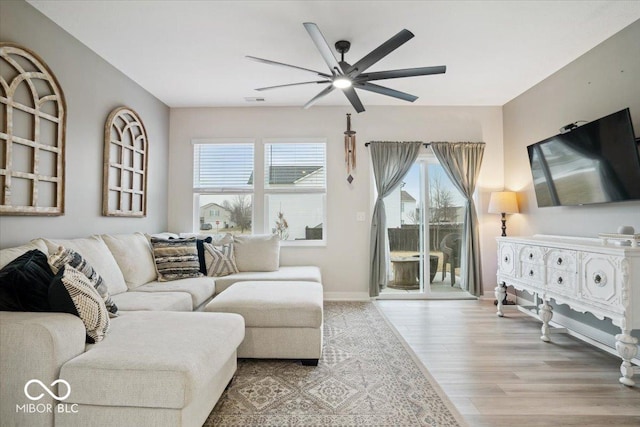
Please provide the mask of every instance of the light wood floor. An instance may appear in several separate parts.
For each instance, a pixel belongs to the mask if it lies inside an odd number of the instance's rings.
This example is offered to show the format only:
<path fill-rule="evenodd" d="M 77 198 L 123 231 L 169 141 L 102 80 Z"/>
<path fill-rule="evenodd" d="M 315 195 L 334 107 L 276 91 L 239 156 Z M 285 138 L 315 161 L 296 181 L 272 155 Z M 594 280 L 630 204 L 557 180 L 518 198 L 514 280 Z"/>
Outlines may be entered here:
<path fill-rule="evenodd" d="M 380 300 L 377 304 L 402 335 L 471 426 L 511 427 L 594 426 L 640 426 L 640 385 L 630 388 L 618 383 L 620 359 L 566 334 L 553 334 L 551 344 L 540 341 L 540 322 L 516 310 L 513 306 L 505 307 L 505 318 L 497 318 L 492 301 L 400 301 Z M 640 375 L 634 378 L 640 384 Z"/>

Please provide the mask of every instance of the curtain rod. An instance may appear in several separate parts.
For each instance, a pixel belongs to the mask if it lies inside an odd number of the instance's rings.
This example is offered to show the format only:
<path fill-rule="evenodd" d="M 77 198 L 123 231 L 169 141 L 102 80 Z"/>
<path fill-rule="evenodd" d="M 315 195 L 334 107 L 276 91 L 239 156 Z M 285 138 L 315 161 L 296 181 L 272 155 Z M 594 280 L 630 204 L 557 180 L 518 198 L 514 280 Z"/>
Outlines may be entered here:
<path fill-rule="evenodd" d="M 429 143 L 422 143 L 425 148 L 429 147 L 431 144 L 431 142 L 427 142 Z M 372 142 L 367 142 L 363 145 L 366 147 L 368 147 L 371 143 Z M 391 143 L 396 141 L 378 141 L 384 143 L 386 142 Z"/>

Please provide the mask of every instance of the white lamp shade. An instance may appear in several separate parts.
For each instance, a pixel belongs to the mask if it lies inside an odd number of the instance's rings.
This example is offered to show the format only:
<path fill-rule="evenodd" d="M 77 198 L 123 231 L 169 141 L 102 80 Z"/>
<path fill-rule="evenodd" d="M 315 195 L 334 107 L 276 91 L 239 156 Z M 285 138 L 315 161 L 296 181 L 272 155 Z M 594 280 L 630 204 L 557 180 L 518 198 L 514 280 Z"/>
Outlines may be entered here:
<path fill-rule="evenodd" d="M 505 191 L 500 192 L 492 192 L 490 198 L 488 209 L 488 213 L 493 213 L 497 214 L 508 213 L 506 214 L 518 213 L 519 211 L 515 192 Z"/>

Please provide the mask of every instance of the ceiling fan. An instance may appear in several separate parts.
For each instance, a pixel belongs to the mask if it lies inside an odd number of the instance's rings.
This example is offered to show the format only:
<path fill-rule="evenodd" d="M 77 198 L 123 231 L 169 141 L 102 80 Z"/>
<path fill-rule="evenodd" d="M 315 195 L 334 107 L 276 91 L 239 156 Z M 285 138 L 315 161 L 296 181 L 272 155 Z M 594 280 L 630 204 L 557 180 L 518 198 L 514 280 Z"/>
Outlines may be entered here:
<path fill-rule="evenodd" d="M 392 97 L 411 102 L 415 101 L 418 97 L 410 94 L 375 84 L 370 81 L 446 73 L 446 66 L 437 66 L 402 69 L 365 73 L 367 69 L 415 36 L 412 32 L 404 29 L 352 65 L 344 61 L 344 54 L 349 51 L 350 41 L 341 40 L 335 43 L 335 48 L 341 55 L 341 61 L 337 60 L 317 25 L 313 23 L 303 23 L 305 28 L 330 70 L 330 74 L 270 60 L 249 56 L 245 56 L 249 59 L 262 63 L 287 67 L 310 72 L 321 78 L 321 80 L 310 81 L 265 87 L 255 89 L 261 91 L 285 87 L 310 84 L 327 84 L 329 85 L 304 105 L 305 110 L 336 88 L 341 89 L 351 104 L 358 113 L 366 111 L 355 90 L 360 89 Z"/>

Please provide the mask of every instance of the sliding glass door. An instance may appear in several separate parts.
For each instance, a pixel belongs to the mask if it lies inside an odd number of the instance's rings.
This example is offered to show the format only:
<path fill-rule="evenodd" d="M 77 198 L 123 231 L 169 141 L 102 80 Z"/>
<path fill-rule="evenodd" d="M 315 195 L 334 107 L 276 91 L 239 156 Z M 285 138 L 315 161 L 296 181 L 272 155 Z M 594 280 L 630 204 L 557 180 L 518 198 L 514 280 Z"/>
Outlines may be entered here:
<path fill-rule="evenodd" d="M 460 258 L 464 212 L 464 202 L 456 188 L 452 184 L 433 154 L 422 154 L 412 167 L 399 187 L 385 199 L 387 223 L 387 236 L 390 253 L 389 268 L 389 285 L 379 294 L 383 298 L 466 298 L 470 295 L 460 287 Z"/>

